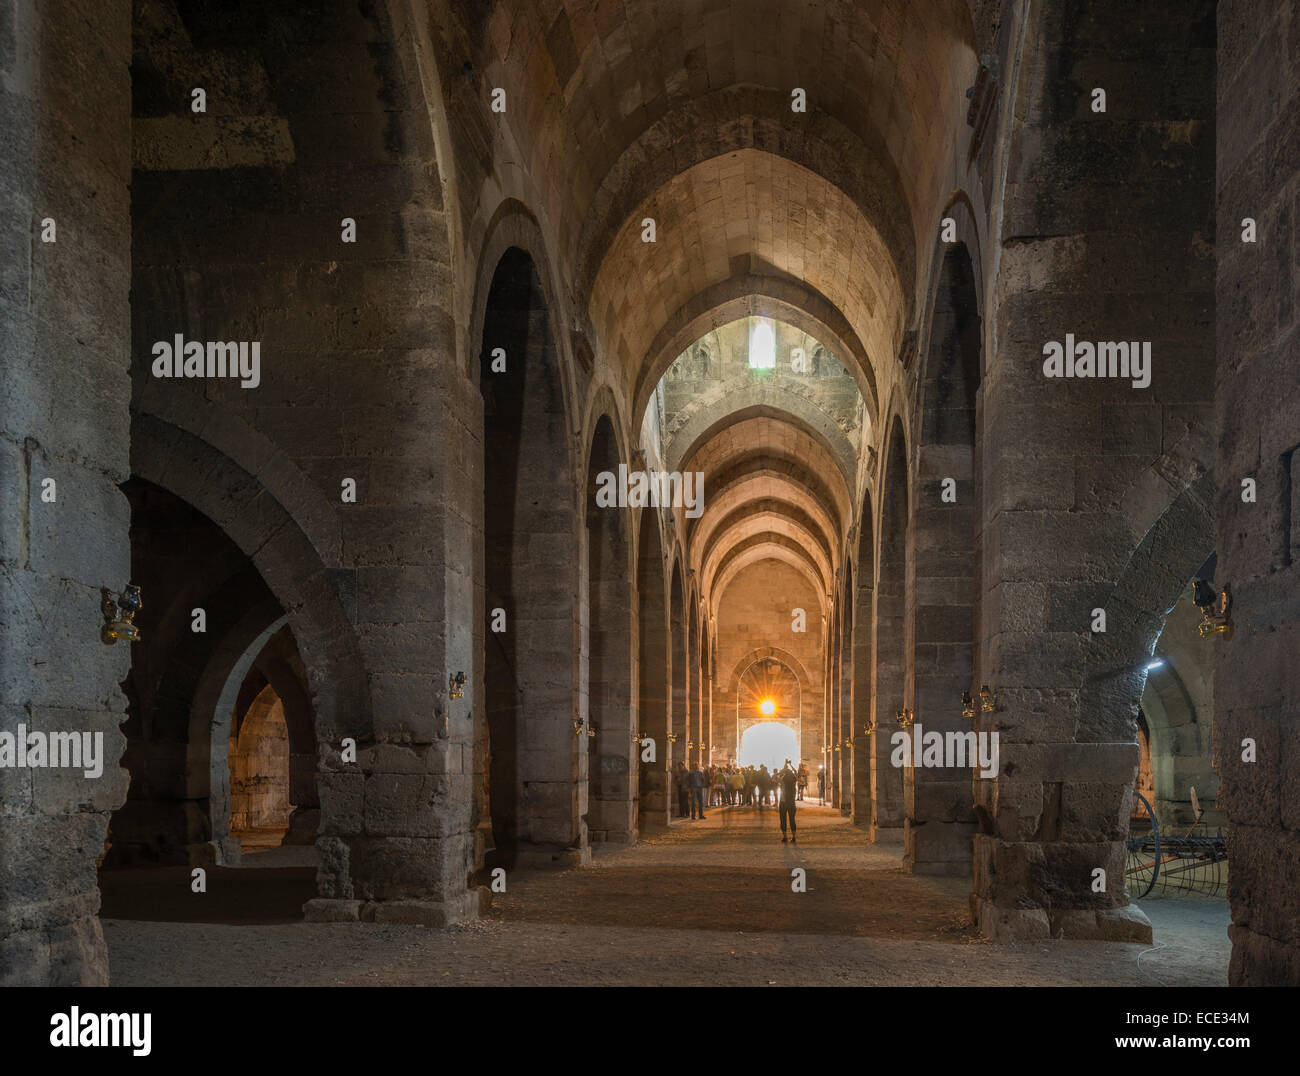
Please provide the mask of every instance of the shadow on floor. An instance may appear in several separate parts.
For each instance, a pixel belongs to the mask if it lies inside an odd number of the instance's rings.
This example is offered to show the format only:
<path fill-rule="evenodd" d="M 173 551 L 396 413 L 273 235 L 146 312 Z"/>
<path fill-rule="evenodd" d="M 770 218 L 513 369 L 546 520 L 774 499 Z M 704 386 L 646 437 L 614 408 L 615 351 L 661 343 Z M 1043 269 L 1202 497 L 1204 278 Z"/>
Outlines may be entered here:
<path fill-rule="evenodd" d="M 963 941 L 975 936 L 963 903 L 970 884 L 965 880 L 919 880 L 900 871 L 872 872 L 810 869 L 806 892 L 792 892 L 790 870 L 777 869 L 656 866 L 652 868 L 609 866 L 593 871 L 553 874 L 531 873 L 520 877 L 517 890 L 493 898 L 491 916 L 504 921 L 730 931 Z"/>
<path fill-rule="evenodd" d="M 310 866 L 254 869 L 207 867 L 207 892 L 194 894 L 191 889 L 191 867 L 171 867 L 100 871 L 101 918 L 163 922 L 188 922 L 242 925 L 295 923 L 302 921 L 302 904 L 316 896 L 316 869 Z"/>

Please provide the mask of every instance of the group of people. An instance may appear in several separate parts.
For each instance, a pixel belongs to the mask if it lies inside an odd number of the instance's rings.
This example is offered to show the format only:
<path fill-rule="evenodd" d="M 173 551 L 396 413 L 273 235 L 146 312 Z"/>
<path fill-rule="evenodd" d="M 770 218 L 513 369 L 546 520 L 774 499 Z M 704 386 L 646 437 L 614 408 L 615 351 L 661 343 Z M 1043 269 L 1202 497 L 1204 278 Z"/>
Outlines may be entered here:
<path fill-rule="evenodd" d="M 760 809 L 773 803 L 779 807 L 783 843 L 786 839 L 787 820 L 792 841 L 795 833 L 795 802 L 804 799 L 809 779 L 808 767 L 802 763 L 796 768 L 788 758 L 781 769 L 769 771 L 766 765 L 741 767 L 734 765 L 701 767 L 697 762 L 688 767 L 680 760 L 674 765 L 673 780 L 679 816 L 695 820 L 705 818 L 706 802 L 709 807 L 734 806 L 756 806 Z"/>

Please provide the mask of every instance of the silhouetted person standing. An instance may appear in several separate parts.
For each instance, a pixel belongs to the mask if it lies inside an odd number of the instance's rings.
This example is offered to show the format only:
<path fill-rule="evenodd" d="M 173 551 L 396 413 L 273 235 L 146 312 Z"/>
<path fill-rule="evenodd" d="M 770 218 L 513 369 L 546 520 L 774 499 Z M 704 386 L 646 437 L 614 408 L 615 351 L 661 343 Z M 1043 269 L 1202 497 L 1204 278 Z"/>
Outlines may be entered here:
<path fill-rule="evenodd" d="M 686 777 L 690 795 L 690 818 L 702 820 L 705 816 L 705 797 L 706 777 L 696 762 L 691 768 Z"/>
<path fill-rule="evenodd" d="M 786 843 L 787 818 L 789 823 L 790 843 L 797 843 L 795 818 L 798 776 L 789 759 L 779 774 L 780 791 L 779 812 L 780 825 L 782 832 L 782 842 Z"/>

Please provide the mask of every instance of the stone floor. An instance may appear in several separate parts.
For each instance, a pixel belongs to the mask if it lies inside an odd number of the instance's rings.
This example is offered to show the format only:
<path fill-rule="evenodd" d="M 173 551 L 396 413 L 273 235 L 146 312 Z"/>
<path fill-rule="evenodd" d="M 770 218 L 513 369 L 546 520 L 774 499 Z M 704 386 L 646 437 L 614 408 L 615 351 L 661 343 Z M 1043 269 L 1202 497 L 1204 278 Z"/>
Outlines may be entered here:
<path fill-rule="evenodd" d="M 275 849 L 247 856 L 243 867 L 210 871 L 207 894 L 191 894 L 185 870 L 118 871 L 103 875 L 104 924 L 115 985 L 391 984 L 990 985 L 1223 985 L 1228 965 L 1227 904 L 1198 898 L 1142 902 L 1156 929 L 1156 946 L 1069 941 L 997 946 L 975 937 L 966 915 L 969 880 L 916 877 L 903 872 L 896 846 L 874 846 L 835 810 L 802 804 L 798 845 L 782 845 L 775 810 L 716 809 L 702 822 L 681 821 L 635 847 L 596 853 L 592 869 L 513 874 L 482 920 L 448 932 L 401 926 L 308 924 L 297 921 L 300 902 L 313 894 L 312 849 Z M 791 871 L 799 866 L 807 872 L 807 893 L 792 892 Z"/>

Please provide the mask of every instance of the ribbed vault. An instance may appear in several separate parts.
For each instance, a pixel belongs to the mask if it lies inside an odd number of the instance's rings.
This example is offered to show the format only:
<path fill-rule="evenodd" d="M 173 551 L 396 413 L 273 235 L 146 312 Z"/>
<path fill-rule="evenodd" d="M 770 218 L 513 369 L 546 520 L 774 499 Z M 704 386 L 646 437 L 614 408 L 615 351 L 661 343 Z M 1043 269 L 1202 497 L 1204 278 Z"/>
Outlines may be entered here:
<path fill-rule="evenodd" d="M 671 179 L 628 217 L 609 247 L 593 285 L 588 308 L 594 333 L 631 385 L 660 330 L 698 295 L 724 284 L 738 273 L 757 273 L 801 282 L 842 314 L 874 364 L 895 354 L 909 305 L 898 268 L 877 229 L 845 193 L 818 174 L 776 155 L 745 149 L 695 165 Z M 646 219 L 655 222 L 655 242 L 644 242 Z"/>
<path fill-rule="evenodd" d="M 707 616 L 716 617 L 723 594 L 735 580 L 771 561 L 787 564 L 807 580 L 822 612 L 844 558 L 844 542 L 853 521 L 851 490 L 855 487 L 865 411 L 855 385 L 835 356 L 820 341 L 788 323 L 772 323 L 775 346 L 771 368 L 756 367 L 751 363 L 753 319 L 716 328 L 682 351 L 654 395 L 665 468 L 704 474 L 704 512 L 696 519 L 680 513 L 687 555 Z"/>
<path fill-rule="evenodd" d="M 502 197 L 523 199 L 541 222 L 557 277 L 569 283 L 572 315 L 633 395 L 634 422 L 675 346 L 710 312 L 762 296 L 771 315 L 817 318 L 857 380 L 873 416 L 877 405 L 873 366 L 892 360 L 914 309 L 919 251 L 931 247 L 932 208 L 945 197 L 951 147 L 944 134 L 960 124 L 977 65 L 974 26 L 966 0 L 822 0 L 496 0 L 447 0 L 457 26 L 453 47 L 464 54 L 469 91 L 485 109 L 483 122 L 458 121 L 478 155 L 463 165 L 488 179 L 462 209 L 470 248 L 481 240 Z M 656 220 L 656 243 L 642 243 L 642 220 Z"/>
<path fill-rule="evenodd" d="M 863 179 L 863 203 L 912 232 L 920 207 L 932 201 L 942 162 L 944 130 L 963 101 L 964 78 L 975 69 L 974 30 L 965 0 L 927 2 L 830 0 L 814 5 L 801 0 L 607 0 L 591 4 L 570 0 L 503 0 L 489 5 L 457 0 L 452 4 L 470 37 L 483 91 L 504 87 L 511 105 L 503 118 L 520 165 L 547 184 L 541 193 L 553 219 L 567 224 L 560 238 L 561 257 L 573 270 L 599 256 L 610 223 L 643 197 L 646 183 L 662 184 L 667 157 L 674 172 L 722 152 L 754 146 L 822 162 L 828 171 L 844 160 L 864 162 L 855 172 Z M 807 111 L 791 112 L 791 90 L 805 90 Z"/>

